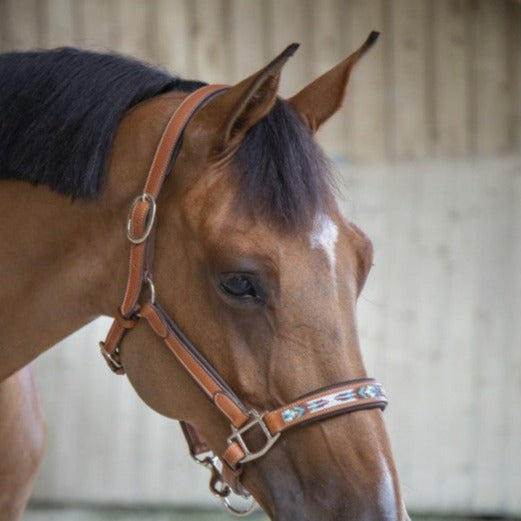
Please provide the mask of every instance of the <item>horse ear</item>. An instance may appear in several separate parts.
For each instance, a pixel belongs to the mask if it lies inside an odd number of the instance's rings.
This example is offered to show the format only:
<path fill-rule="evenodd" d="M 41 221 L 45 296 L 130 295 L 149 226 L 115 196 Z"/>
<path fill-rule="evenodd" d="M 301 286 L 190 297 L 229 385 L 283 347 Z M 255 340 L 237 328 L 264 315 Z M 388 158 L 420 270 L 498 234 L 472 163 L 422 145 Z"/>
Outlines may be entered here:
<path fill-rule="evenodd" d="M 339 64 L 309 84 L 293 97 L 288 100 L 289 103 L 300 117 L 309 127 L 314 132 L 342 106 L 346 94 L 347 86 L 352 68 L 358 61 L 375 42 L 380 34 L 376 31 L 372 31 L 362 46 L 356 51 Z"/>
<path fill-rule="evenodd" d="M 218 153 L 235 146 L 241 141 L 246 131 L 268 114 L 275 104 L 282 67 L 298 48 L 300 44 L 294 43 L 290 45 L 264 68 L 222 93 L 208 104 L 208 113 L 213 120 L 207 123 L 213 131 L 214 136 L 213 151 Z"/>

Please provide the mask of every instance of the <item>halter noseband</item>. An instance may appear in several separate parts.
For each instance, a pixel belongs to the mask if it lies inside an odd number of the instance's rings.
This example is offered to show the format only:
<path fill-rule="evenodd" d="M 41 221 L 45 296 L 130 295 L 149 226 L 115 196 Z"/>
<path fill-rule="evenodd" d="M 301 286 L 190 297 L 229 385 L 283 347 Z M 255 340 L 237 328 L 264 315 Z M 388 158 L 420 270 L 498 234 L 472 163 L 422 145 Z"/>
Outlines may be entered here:
<path fill-rule="evenodd" d="M 150 237 L 154 229 L 157 199 L 167 173 L 172 167 L 180 148 L 183 131 L 192 116 L 202 105 L 227 88 L 221 85 L 208 85 L 197 90 L 186 97 L 169 120 L 163 133 L 147 176 L 143 193 L 135 198 L 131 205 L 127 221 L 127 237 L 130 242 L 130 254 L 129 273 L 125 295 L 105 341 L 100 343 L 101 351 L 110 368 L 117 374 L 125 374 L 120 358 L 120 347 L 125 334 L 134 327 L 140 318 L 144 318 L 200 388 L 231 424 L 231 433 L 227 440 L 227 448 L 220 457 L 227 482 L 234 481 L 234 490 L 240 489 L 238 478 L 243 464 L 261 457 L 270 449 L 285 430 L 336 415 L 363 409 L 377 408 L 384 409 L 388 402 L 383 387 L 372 378 L 350 380 L 319 389 L 275 410 L 260 413 L 247 408 L 211 365 L 191 343 L 157 301 L 151 270 L 151 263 L 153 256 L 153 242 Z M 209 450 L 192 426 L 181 422 L 191 453 L 195 458 Z M 213 492 L 221 496 L 226 496 L 226 485 L 215 464 L 216 460 L 214 455 L 208 458 L 197 460 L 218 475 L 219 488 L 214 483 L 211 487 Z M 254 429 L 262 433 L 264 444 L 261 449 L 251 450 L 245 440 L 246 433 Z M 148 286 L 149 300 L 144 305 L 138 302 L 143 291 Z"/>

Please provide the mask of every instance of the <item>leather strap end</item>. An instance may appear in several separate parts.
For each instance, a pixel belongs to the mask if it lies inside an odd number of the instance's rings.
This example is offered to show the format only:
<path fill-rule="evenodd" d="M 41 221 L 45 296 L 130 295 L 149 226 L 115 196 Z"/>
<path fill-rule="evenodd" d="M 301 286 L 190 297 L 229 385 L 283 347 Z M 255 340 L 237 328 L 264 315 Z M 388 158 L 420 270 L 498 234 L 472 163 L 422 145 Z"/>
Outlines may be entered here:
<path fill-rule="evenodd" d="M 210 451 L 210 449 L 202 438 L 197 430 L 190 424 L 184 421 L 179 421 L 180 425 L 188 445 L 190 453 L 193 457 L 199 456 L 199 455 Z"/>
<path fill-rule="evenodd" d="M 234 442 L 229 444 L 224 453 L 222 458 L 225 463 L 229 466 L 231 470 L 237 470 L 241 461 L 245 456 L 244 452 L 238 443 Z"/>
<path fill-rule="evenodd" d="M 141 310 L 141 314 L 148 322 L 154 331 L 158 336 L 164 340 L 168 337 L 168 329 L 166 325 L 162 319 L 160 312 L 156 309 L 152 303 L 148 303 L 143 306 Z"/>
<path fill-rule="evenodd" d="M 224 480 L 232 489 L 234 493 L 246 498 L 250 496 L 250 494 L 242 484 L 240 480 L 243 472 L 244 468 L 243 466 L 239 466 L 235 469 L 231 468 L 225 461 L 222 470 L 222 475 Z"/>
<path fill-rule="evenodd" d="M 114 319 L 118 324 L 121 328 L 128 330 L 134 328 L 139 320 L 136 318 L 126 318 L 118 311 L 115 316 Z M 135 311 L 137 312 L 139 309 L 138 307 Z"/>

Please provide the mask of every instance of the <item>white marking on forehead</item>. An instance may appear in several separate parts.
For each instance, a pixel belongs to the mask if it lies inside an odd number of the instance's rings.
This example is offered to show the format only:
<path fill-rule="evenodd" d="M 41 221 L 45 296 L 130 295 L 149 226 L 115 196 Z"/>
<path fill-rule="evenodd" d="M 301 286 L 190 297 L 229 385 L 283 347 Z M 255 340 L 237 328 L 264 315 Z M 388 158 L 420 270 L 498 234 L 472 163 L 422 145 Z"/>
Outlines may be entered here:
<path fill-rule="evenodd" d="M 338 238 L 338 227 L 328 215 L 322 213 L 316 215 L 314 222 L 313 228 L 310 235 L 310 243 L 312 248 L 322 248 L 325 252 L 327 256 L 332 274 L 334 275 L 336 270 L 336 245 Z"/>

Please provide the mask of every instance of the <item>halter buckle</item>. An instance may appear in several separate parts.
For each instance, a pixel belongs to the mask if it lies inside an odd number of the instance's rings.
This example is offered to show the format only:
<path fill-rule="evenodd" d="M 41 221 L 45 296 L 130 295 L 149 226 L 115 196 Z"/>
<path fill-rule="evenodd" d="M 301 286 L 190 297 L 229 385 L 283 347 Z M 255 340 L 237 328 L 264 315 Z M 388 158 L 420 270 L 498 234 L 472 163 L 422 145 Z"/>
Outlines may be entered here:
<path fill-rule="evenodd" d="M 236 428 L 235 426 L 231 425 L 232 433 L 227 439 L 228 446 L 235 442 L 238 443 L 245 455 L 240 461 L 239 463 L 245 463 L 259 458 L 266 454 L 279 438 L 281 433 L 272 434 L 264 421 L 264 413 L 262 414 L 254 410 L 250 410 L 249 414 L 252 420 L 240 428 Z M 263 448 L 257 451 L 253 451 L 249 449 L 243 437 L 245 433 L 257 425 L 260 427 L 262 432 L 265 437 L 265 444 Z"/>
<path fill-rule="evenodd" d="M 127 239 L 132 243 L 138 245 L 144 242 L 148 237 L 152 229 L 155 220 L 156 210 L 156 202 L 154 196 L 145 192 L 136 197 L 133 201 L 130 208 L 127 219 Z M 145 228 L 141 236 L 132 236 L 132 222 L 135 208 L 139 202 L 148 202 L 150 206 L 147 213 Z"/>
<path fill-rule="evenodd" d="M 114 373 L 124 368 L 122 365 L 112 354 L 106 350 L 104 341 L 100 341 L 98 345 L 102 354 L 105 358 L 110 368 Z M 115 355 L 119 356 L 119 347 L 115 347 L 117 348 L 113 351 Z"/>

